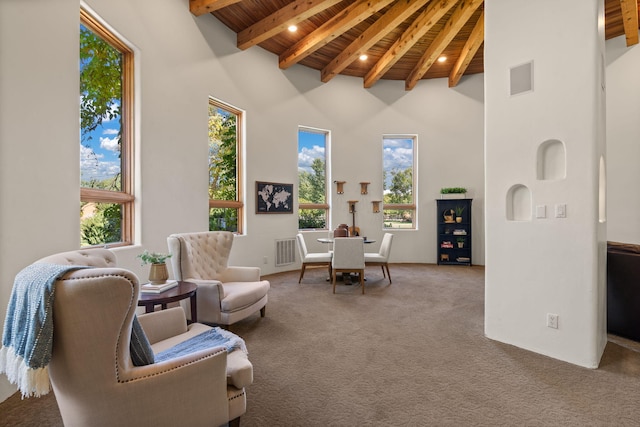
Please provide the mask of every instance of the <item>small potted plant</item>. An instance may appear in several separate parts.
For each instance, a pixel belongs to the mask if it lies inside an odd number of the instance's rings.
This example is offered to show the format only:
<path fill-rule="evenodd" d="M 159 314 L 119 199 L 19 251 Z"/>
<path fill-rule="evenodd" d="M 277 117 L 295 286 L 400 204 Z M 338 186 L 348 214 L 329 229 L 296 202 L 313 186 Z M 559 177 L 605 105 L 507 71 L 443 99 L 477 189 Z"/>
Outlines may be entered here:
<path fill-rule="evenodd" d="M 440 193 L 440 194 L 441 199 L 450 198 L 464 199 L 466 196 L 467 189 L 463 187 L 444 187 L 446 188 L 441 188 Z"/>
<path fill-rule="evenodd" d="M 455 240 L 457 241 L 458 248 L 464 248 L 465 239 L 461 237 L 459 237 Z"/>
<path fill-rule="evenodd" d="M 462 221 L 462 214 L 465 209 L 465 207 L 463 206 L 457 206 L 455 207 L 456 221 L 457 223 L 461 223 Z"/>
<path fill-rule="evenodd" d="M 149 275 L 149 281 L 153 284 L 161 284 L 166 282 L 168 278 L 168 272 L 166 264 L 166 259 L 170 258 L 171 254 L 153 252 L 145 251 L 137 256 L 141 261 L 141 265 L 151 264 Z"/>

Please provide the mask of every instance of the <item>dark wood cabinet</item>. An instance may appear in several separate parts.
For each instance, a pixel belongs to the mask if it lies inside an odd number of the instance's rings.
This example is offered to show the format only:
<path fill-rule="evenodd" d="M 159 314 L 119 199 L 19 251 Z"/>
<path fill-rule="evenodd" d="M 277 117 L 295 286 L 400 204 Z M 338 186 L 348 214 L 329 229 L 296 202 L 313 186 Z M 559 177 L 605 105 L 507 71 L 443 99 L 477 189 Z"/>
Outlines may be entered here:
<path fill-rule="evenodd" d="M 471 209 L 472 199 L 437 199 L 437 242 L 438 246 L 437 255 L 437 261 L 438 265 L 472 265 L 472 260 L 471 252 L 472 246 L 472 230 L 471 225 L 472 213 Z"/>

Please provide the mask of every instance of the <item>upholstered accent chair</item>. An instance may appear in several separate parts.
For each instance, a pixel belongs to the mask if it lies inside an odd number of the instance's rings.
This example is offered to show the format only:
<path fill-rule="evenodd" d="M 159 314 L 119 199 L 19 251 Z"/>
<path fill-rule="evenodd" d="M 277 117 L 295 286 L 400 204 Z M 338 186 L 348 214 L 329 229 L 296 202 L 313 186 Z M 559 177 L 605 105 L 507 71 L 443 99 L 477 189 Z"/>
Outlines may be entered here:
<path fill-rule="evenodd" d="M 332 261 L 332 280 L 333 292 L 335 295 L 336 285 L 336 273 L 354 272 L 359 275 L 359 281 L 362 288 L 362 293 L 365 294 L 364 283 L 364 272 L 365 268 L 364 249 L 364 242 L 362 237 L 336 237 L 334 240 L 334 251 Z"/>
<path fill-rule="evenodd" d="M 178 425 L 209 426 L 239 424 L 239 417 L 246 412 L 245 387 L 253 382 L 253 368 L 245 353 L 238 349 L 228 354 L 224 347 L 214 347 L 143 366 L 134 366 L 130 347 L 140 285 L 137 276 L 130 271 L 116 267 L 116 256 L 108 249 L 91 249 L 59 253 L 37 261 L 54 264 L 89 266 L 93 268 L 75 270 L 65 274 L 55 282 L 53 313 L 53 349 L 49 369 L 50 380 L 65 426 L 174 426 Z M 195 323 L 188 326 L 182 307 L 138 315 L 139 323 L 155 354 L 211 328 L 206 325 Z"/>
<path fill-rule="evenodd" d="M 270 285 L 269 281 L 261 280 L 259 267 L 228 266 L 228 262 L 234 238 L 234 233 L 223 231 L 172 234 L 167 239 L 169 250 L 172 255 L 170 259 L 175 279 L 197 283 L 197 310 L 199 323 L 229 325 L 248 317 L 259 311 L 264 318 Z M 190 313 L 187 303 L 182 306 Z"/>
<path fill-rule="evenodd" d="M 332 252 L 317 252 L 319 253 L 308 252 L 304 237 L 300 232 L 296 236 L 297 244 L 302 264 L 299 282 L 300 284 L 307 266 L 327 266 L 329 273 L 329 277 L 331 277 L 332 268 L 331 267 Z"/>
<path fill-rule="evenodd" d="M 381 266 L 383 277 L 388 277 L 389 284 L 393 283 L 389 271 L 388 262 L 394 234 L 390 233 L 385 233 L 378 253 L 371 253 L 365 252 L 365 262 L 366 266 Z M 386 268 L 386 274 L 384 273 Z"/>

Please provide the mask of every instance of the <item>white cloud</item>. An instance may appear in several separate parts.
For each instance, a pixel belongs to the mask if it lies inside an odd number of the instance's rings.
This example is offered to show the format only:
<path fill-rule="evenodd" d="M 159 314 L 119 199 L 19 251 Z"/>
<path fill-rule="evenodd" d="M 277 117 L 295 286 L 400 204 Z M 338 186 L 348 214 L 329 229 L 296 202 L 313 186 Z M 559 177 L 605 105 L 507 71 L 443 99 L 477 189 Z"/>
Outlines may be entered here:
<path fill-rule="evenodd" d="M 120 148 L 119 147 L 118 140 L 119 142 L 119 137 L 112 138 L 104 137 L 100 137 L 100 147 L 107 150 L 115 152 L 118 152 Z"/>
<path fill-rule="evenodd" d="M 303 148 L 298 154 L 298 167 L 299 171 L 302 170 L 309 172 L 312 172 L 311 165 L 316 158 L 325 159 L 325 147 L 315 145 L 311 148 Z"/>
<path fill-rule="evenodd" d="M 105 129 L 103 132 L 104 135 L 117 135 L 119 133 L 118 129 Z"/>
<path fill-rule="evenodd" d="M 95 153 L 90 147 L 80 145 L 80 157 L 81 179 L 85 181 L 96 180 L 100 181 L 108 178 L 112 178 L 120 172 L 120 163 L 117 161 L 103 161 L 104 155 Z"/>

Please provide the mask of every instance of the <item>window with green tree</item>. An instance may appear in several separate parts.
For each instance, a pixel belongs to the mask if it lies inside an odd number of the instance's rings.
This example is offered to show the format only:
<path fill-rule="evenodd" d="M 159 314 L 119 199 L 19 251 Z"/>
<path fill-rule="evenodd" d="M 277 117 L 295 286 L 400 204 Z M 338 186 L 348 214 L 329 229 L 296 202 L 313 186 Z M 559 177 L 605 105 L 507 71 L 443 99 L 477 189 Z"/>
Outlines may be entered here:
<path fill-rule="evenodd" d="M 415 228 L 416 206 L 414 192 L 415 185 L 414 176 L 416 140 L 416 136 L 400 135 L 383 136 L 383 207 L 384 229 L 410 229 Z"/>
<path fill-rule="evenodd" d="M 298 131 L 298 179 L 299 229 L 328 229 L 329 206 L 327 202 L 327 181 L 326 162 L 329 132 L 322 130 L 305 127 L 300 127 Z"/>
<path fill-rule="evenodd" d="M 133 210 L 134 199 L 132 182 L 134 77 L 133 67 L 134 63 L 133 52 L 125 43 L 85 10 L 80 9 L 80 44 L 79 48 L 80 94 L 80 212 L 81 246 L 112 246 L 132 244 L 133 234 Z"/>
<path fill-rule="evenodd" d="M 242 139 L 241 131 L 243 127 L 242 121 L 244 116 L 242 111 L 218 100 L 210 98 L 209 105 L 209 231 L 219 230 L 243 233 L 243 191 L 241 167 Z"/>

